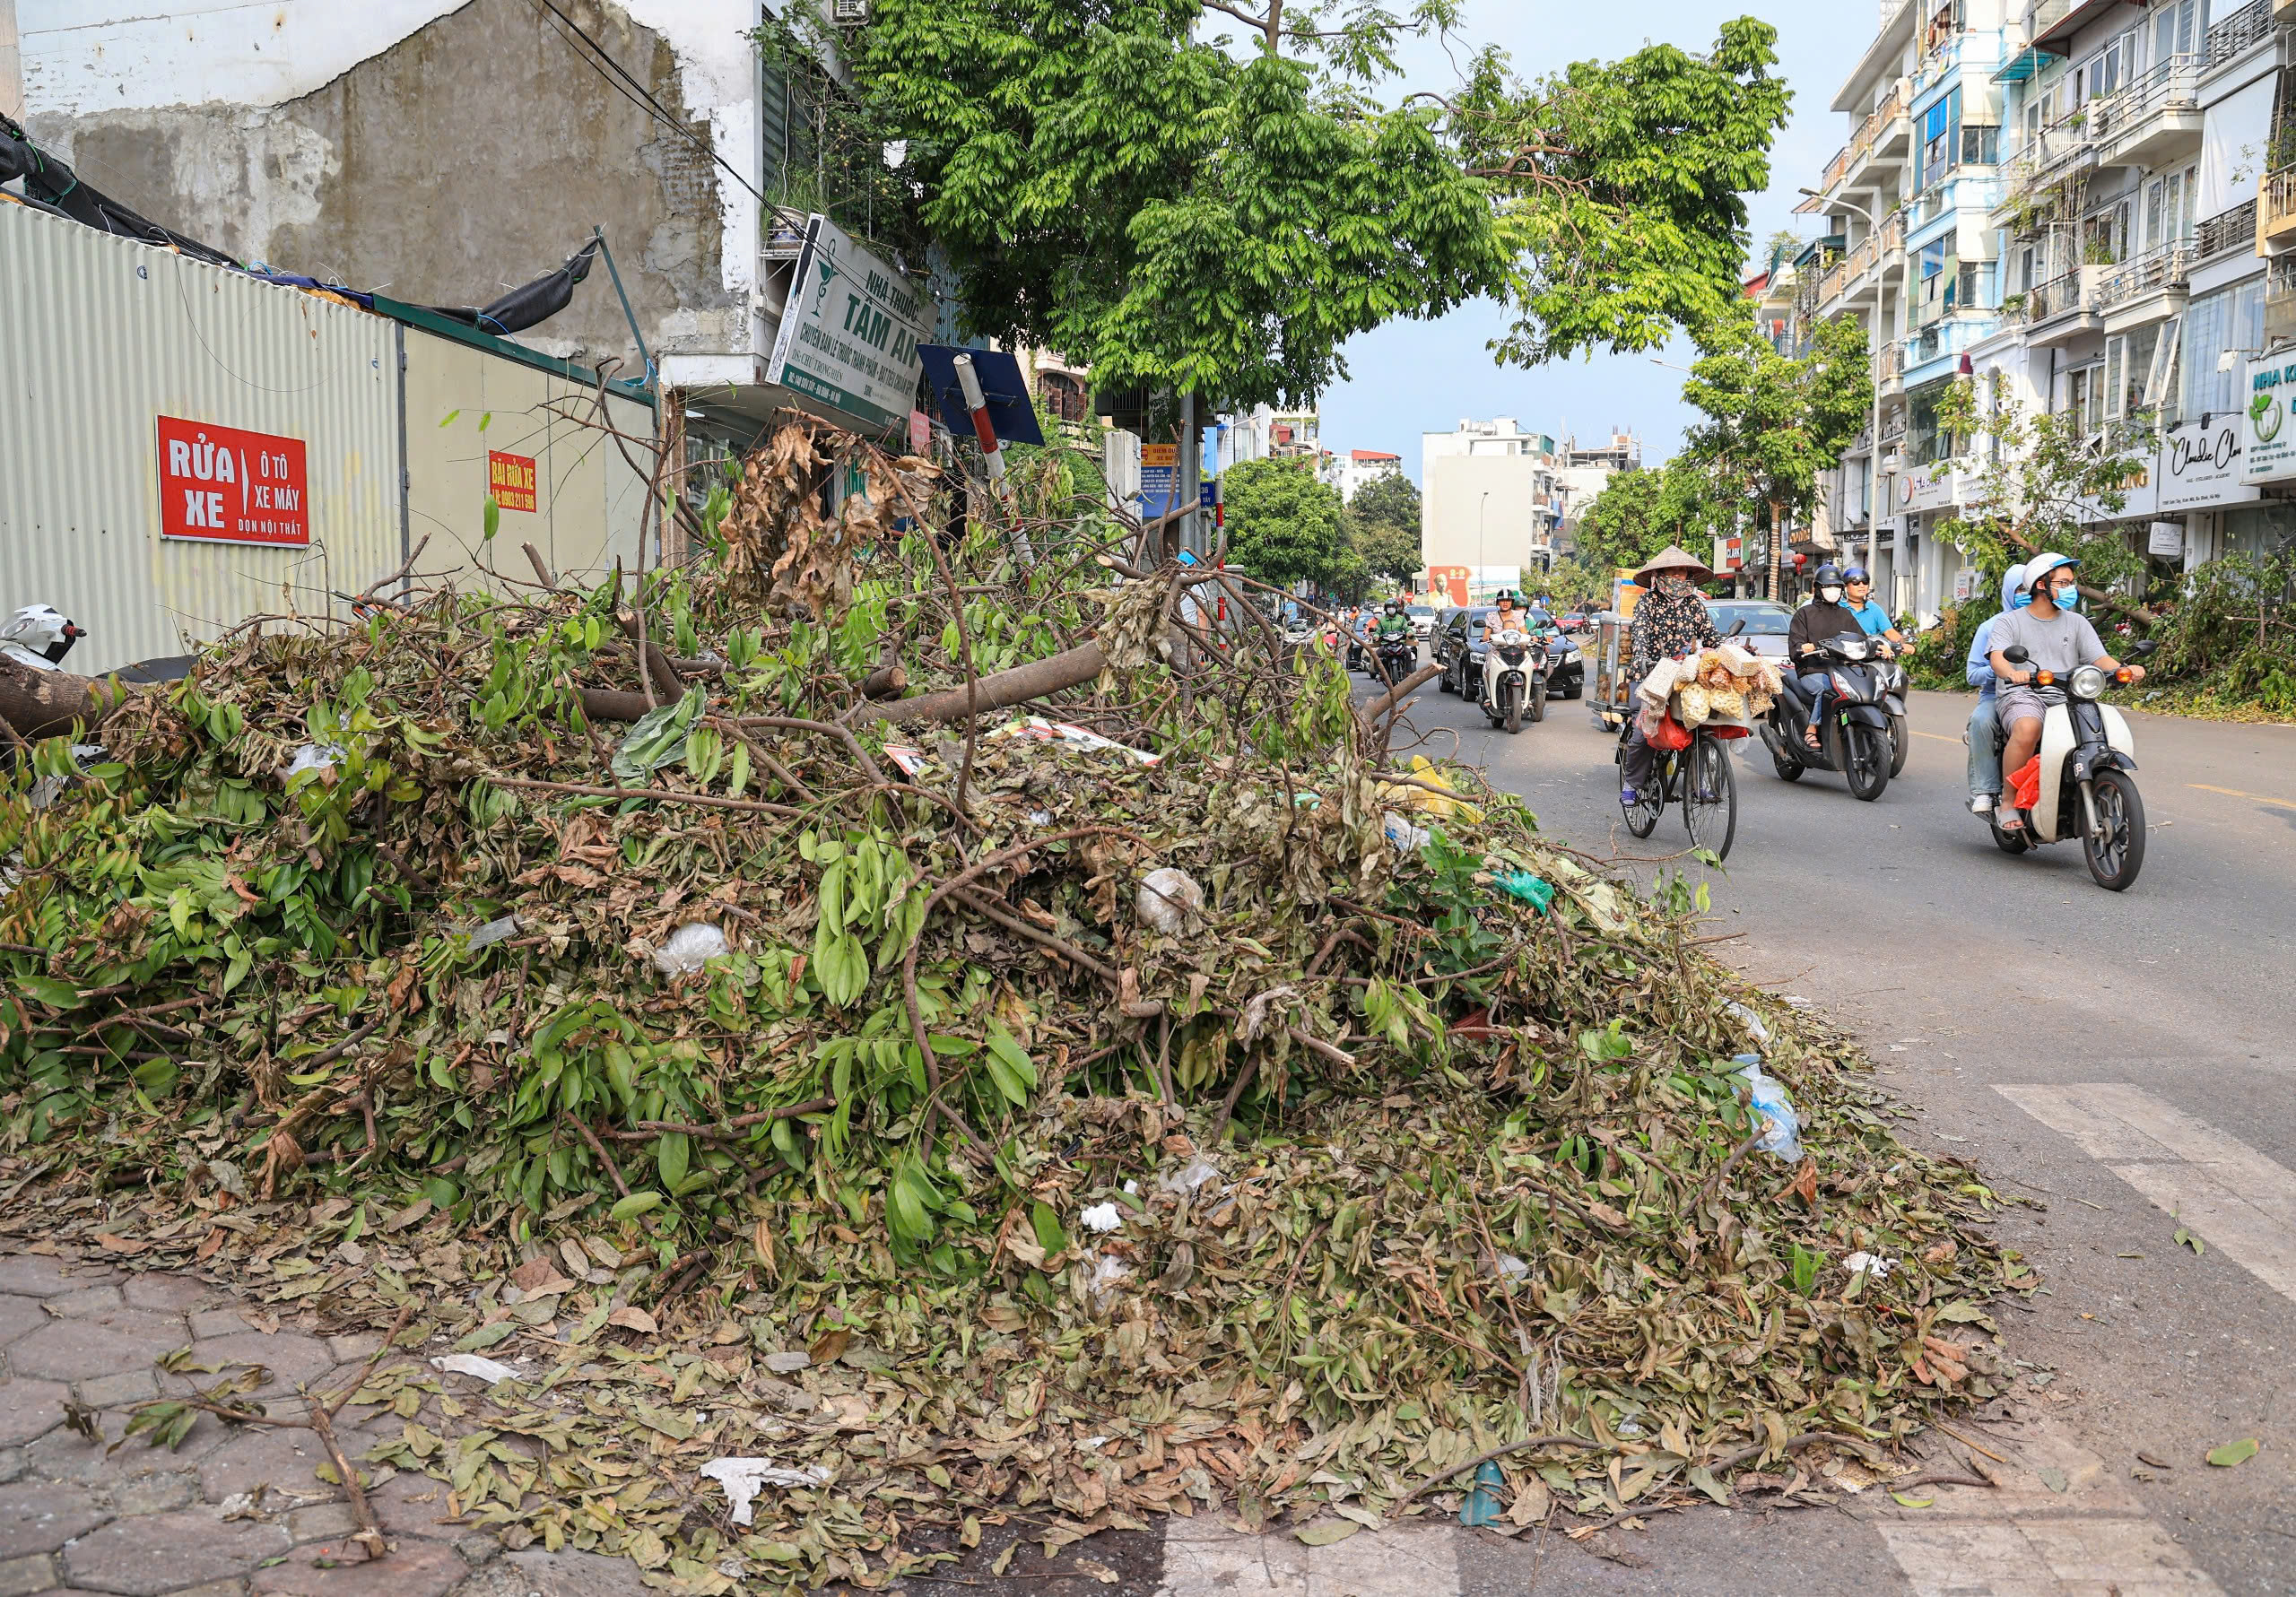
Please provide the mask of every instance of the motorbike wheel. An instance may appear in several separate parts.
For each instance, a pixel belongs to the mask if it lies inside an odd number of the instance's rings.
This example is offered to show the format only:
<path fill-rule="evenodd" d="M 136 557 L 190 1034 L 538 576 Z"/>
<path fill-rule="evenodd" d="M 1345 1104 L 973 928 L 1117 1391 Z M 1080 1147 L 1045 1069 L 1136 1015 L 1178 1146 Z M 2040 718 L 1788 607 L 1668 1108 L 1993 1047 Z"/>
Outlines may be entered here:
<path fill-rule="evenodd" d="M 1508 733 L 1512 735 L 1519 733 L 1523 720 L 1522 690 L 1519 686 L 1502 684 L 1500 690 L 1502 714 L 1500 718 Z"/>
<path fill-rule="evenodd" d="M 1683 821 L 1693 846 L 1710 851 L 1718 859 L 1726 859 L 1735 838 L 1737 805 L 1734 770 L 1723 742 L 1710 737 L 1696 738 L 1688 752 L 1688 772 L 1682 797 Z"/>
<path fill-rule="evenodd" d="M 2013 856 L 2026 853 L 2031 846 L 2029 836 L 2022 830 L 2014 834 L 2004 832 L 1995 820 L 1991 825 L 1993 838 L 2001 851 Z"/>
<path fill-rule="evenodd" d="M 1889 729 L 1892 748 L 1890 773 L 1892 780 L 1901 776 L 1909 755 L 1911 731 L 1909 725 L 1909 718 L 1906 716 L 1892 716 Z"/>
<path fill-rule="evenodd" d="M 1542 722 L 1544 716 L 1547 699 L 1546 685 L 1543 678 L 1533 683 L 1528 708 L 1528 719 L 1535 724 Z"/>
<path fill-rule="evenodd" d="M 1865 803 L 1878 799 L 1888 785 L 1891 774 L 1891 753 L 1885 731 L 1857 724 L 1843 726 L 1844 773 L 1852 796 Z"/>
<path fill-rule="evenodd" d="M 2098 773 L 2093 781 L 2094 801 L 2103 837 L 2083 836 L 2083 853 L 2090 872 L 2100 886 L 2113 891 L 2126 890 L 2136 879 L 2143 864 L 2147 837 L 2143 802 L 2133 779 L 2126 771 L 2109 769 Z"/>

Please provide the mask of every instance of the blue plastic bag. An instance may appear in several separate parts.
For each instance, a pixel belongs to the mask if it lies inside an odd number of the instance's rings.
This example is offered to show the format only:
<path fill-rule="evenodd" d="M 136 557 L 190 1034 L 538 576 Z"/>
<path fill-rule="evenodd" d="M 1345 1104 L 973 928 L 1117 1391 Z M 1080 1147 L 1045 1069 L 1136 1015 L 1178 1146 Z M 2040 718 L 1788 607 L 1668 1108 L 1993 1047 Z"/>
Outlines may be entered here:
<path fill-rule="evenodd" d="M 1798 1163 L 1804 1154 L 1798 1140 L 1799 1120 L 1781 1082 L 1762 1072 L 1760 1055 L 1742 1055 L 1735 1057 L 1742 1068 L 1735 1073 L 1748 1084 L 1750 1108 L 1765 1118 L 1765 1134 L 1755 1143 L 1758 1148 L 1787 1161 Z"/>

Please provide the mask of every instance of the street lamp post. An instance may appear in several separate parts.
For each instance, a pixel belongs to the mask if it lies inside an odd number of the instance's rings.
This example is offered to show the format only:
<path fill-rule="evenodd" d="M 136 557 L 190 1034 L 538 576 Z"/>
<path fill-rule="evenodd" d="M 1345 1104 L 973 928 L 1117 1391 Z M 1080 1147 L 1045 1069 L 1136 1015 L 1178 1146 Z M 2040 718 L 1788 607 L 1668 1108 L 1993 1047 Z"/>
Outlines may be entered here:
<path fill-rule="evenodd" d="M 1882 300 L 1877 293 L 1871 323 L 1874 334 L 1872 414 L 1869 432 L 1868 514 L 1866 565 L 1869 577 L 1873 572 L 1882 498 L 1883 459 L 1880 432 L 1881 397 L 1879 378 Z M 1826 203 L 1857 213 L 1867 221 L 1871 233 L 1877 236 L 1881 226 L 1868 209 L 1847 200 L 1830 200 Z M 1826 198 L 1817 191 L 1804 187 L 1799 192 L 1811 197 Z"/>

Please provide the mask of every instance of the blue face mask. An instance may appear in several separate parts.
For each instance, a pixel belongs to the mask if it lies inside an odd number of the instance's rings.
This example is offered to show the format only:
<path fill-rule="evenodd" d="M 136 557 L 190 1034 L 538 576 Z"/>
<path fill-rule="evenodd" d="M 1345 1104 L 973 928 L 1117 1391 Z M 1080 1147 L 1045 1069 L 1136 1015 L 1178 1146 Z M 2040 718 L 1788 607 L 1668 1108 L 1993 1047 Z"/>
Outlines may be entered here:
<path fill-rule="evenodd" d="M 2013 597 L 2010 606 L 2011 611 L 2021 611 L 2030 607 L 2032 596 L 2030 591 L 2019 591 Z"/>
<path fill-rule="evenodd" d="M 2069 612 L 2079 612 L 2083 599 L 2076 587 L 2068 587 L 2052 591 L 2052 600 L 2058 610 Z"/>

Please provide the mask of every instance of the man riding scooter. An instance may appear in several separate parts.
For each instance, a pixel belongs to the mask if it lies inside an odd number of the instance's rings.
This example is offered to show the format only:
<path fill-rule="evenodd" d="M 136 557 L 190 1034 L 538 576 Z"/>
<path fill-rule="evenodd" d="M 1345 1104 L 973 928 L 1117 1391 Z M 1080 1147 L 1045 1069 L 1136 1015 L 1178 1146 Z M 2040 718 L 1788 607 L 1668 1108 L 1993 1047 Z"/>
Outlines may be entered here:
<path fill-rule="evenodd" d="M 1990 638 L 1998 614 L 1979 624 L 1965 660 L 1965 680 L 1980 692 L 1969 718 L 1966 732 L 1970 812 L 1981 815 L 1990 813 L 2002 793 L 2001 768 L 1996 748 L 1997 680 L 1989 659 Z M 2023 586 L 2024 564 L 2013 565 L 2004 575 L 2000 590 L 2002 615 L 2025 607 L 2031 600 Z"/>
<path fill-rule="evenodd" d="M 2034 758 L 2040 745 L 2046 706 L 2032 686 L 2044 673 L 2061 679 L 2084 663 L 2113 674 L 2122 670 L 2122 664 L 2106 653 L 2093 626 L 2079 612 L 2078 560 L 2047 551 L 2027 565 L 2023 578 L 2031 600 L 2028 608 L 2003 612 L 1991 622 L 1989 660 L 2000 684 L 1996 696 L 1997 716 L 2007 735 L 2000 768 L 2005 793 L 2018 771 Z M 2024 830 L 2022 816 L 2012 812 L 1997 827 L 2004 835 L 2013 838 Z M 2022 662 L 2011 662 L 2005 655 L 2012 647 L 2024 650 Z M 2131 682 L 2144 679 L 2144 666 L 2127 666 Z"/>

